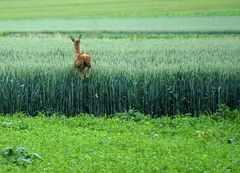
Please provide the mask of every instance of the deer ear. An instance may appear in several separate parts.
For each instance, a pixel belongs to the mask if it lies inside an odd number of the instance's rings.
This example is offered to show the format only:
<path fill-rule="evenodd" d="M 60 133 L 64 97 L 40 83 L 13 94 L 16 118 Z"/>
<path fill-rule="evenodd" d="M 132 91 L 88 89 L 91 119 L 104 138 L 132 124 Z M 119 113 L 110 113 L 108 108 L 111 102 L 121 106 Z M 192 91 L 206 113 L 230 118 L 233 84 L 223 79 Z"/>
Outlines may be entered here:
<path fill-rule="evenodd" d="M 79 35 L 79 41 L 81 38 L 82 34 Z"/>
<path fill-rule="evenodd" d="M 71 36 L 69 36 L 73 43 L 74 41 L 75 43 L 75 39 Z"/>

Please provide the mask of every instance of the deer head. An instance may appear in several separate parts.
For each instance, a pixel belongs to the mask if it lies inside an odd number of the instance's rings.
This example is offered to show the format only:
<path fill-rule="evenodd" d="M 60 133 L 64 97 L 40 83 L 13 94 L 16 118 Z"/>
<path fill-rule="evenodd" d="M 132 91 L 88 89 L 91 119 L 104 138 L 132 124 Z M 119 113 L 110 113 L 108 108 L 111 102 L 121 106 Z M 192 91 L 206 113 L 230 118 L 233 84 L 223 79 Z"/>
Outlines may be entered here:
<path fill-rule="evenodd" d="M 75 46 L 76 53 L 80 53 L 80 40 L 82 35 L 80 34 L 78 38 L 78 39 L 73 38 L 75 37 L 69 36 L 73 43 L 74 43 L 74 48 Z"/>

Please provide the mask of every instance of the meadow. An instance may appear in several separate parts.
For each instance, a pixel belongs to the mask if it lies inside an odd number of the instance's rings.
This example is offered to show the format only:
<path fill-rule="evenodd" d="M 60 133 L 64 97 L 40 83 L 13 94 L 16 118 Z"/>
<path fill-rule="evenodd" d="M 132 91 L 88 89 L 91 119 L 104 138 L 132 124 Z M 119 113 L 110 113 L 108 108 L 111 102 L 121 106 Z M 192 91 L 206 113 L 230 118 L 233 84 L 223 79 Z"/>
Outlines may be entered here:
<path fill-rule="evenodd" d="M 106 18 L 81 19 L 35 19 L 13 20 L 0 20 L 0 33 L 4 34 L 11 33 L 15 33 L 19 34 L 26 33 L 33 33 L 31 34 L 41 33 L 45 34 L 64 33 L 66 34 L 84 32 L 91 33 L 93 38 L 95 33 L 104 32 L 109 32 L 114 35 L 124 32 L 133 34 L 138 32 L 142 33 L 144 39 L 146 34 L 153 33 L 162 35 L 171 33 L 178 34 L 205 34 L 209 33 L 214 34 L 229 34 L 233 33 L 239 34 L 240 26 L 240 16 L 214 16 L 188 17 L 184 16 L 182 17 L 154 17 L 156 18 L 145 17 Z"/>
<path fill-rule="evenodd" d="M 8 115 L 0 115 L 0 148 L 18 150 L 35 153 L 40 159 L 32 159 L 31 162 L 20 155 L 7 153 L 0 155 L 0 173 L 11 172 L 86 172 L 183 172 L 238 172 L 239 168 L 240 142 L 239 123 L 240 111 L 229 111 L 229 108 L 223 108 L 213 115 L 200 115 L 200 117 L 180 116 L 159 118 L 153 119 L 138 112 L 132 111 L 112 115 L 113 118 L 104 116 L 100 117 L 95 117 L 88 114 L 82 114 L 71 118 L 58 114 L 48 117 L 42 114 L 35 117 L 30 117 L 22 114 Z"/>
<path fill-rule="evenodd" d="M 123 0 L 119 1 L 111 0 L 81 0 L 83 1 L 73 0 L 70 2 L 63 0 L 43 0 L 39 1 L 29 0 L 13 0 L 9 1 L 1 0 L 0 3 L 0 8 L 1 14 L 0 19 L 19 19 L 26 19 L 33 18 L 31 19 L 42 18 L 88 18 L 111 17 L 147 17 L 170 16 L 236 16 L 240 14 L 239 7 L 240 9 L 240 5 L 238 0 L 214 0 L 210 1 L 206 0 L 196 0 L 192 1 L 186 0 L 173 0 L 169 1 L 165 0 Z"/>
<path fill-rule="evenodd" d="M 238 172 L 240 163 L 240 119 L 240 16 L 240 4 L 238 0 L 170 0 L 123 0 L 119 1 L 79 0 L 66 1 L 62 0 L 10 0 L 12 1 L 0 0 L 0 151 L 0 172 L 136 172 Z M 81 80 L 79 73 L 72 66 L 74 47 L 68 35 L 77 36 L 82 33 L 81 49 L 90 53 L 93 58 L 93 68 L 88 80 Z"/>

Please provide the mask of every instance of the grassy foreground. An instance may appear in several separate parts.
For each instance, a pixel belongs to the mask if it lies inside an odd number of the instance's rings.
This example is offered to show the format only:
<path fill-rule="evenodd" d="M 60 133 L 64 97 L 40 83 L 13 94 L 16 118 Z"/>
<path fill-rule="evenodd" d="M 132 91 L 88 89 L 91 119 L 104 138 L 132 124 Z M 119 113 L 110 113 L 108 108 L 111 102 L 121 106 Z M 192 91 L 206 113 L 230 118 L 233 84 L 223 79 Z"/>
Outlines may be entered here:
<path fill-rule="evenodd" d="M 18 19 L 41 18 L 67 18 L 90 17 L 124 17 L 128 16 L 135 17 L 141 16 L 145 17 L 168 16 L 208 16 L 219 15 L 223 16 L 232 15 L 240 15 L 240 4 L 238 0 L 214 0 L 210 1 L 206 0 L 173 0 L 169 1 L 163 0 L 123 0 L 119 1 L 111 0 L 106 1 L 100 0 L 74 0 L 70 1 L 60 0 L 43 0 L 39 1 L 31 0 L 13 0 L 9 1 L 0 1 L 0 10 L 1 12 L 0 19 Z"/>
<path fill-rule="evenodd" d="M 237 172 L 240 168 L 240 140 L 239 111 L 230 112 L 229 110 L 224 108 L 214 115 L 214 117 L 220 116 L 235 117 L 230 120 L 221 118 L 214 119 L 209 116 L 202 115 L 198 117 L 181 116 L 173 118 L 168 117 L 153 119 L 133 111 L 126 113 L 115 114 L 113 118 L 101 117 L 97 118 L 89 115 L 80 115 L 76 117 L 70 118 L 58 115 L 50 117 L 39 115 L 33 118 L 25 115 L 17 114 L 13 116 L 3 115 L 0 116 L 0 148 L 9 147 L 25 147 L 26 151 L 38 153 L 44 160 L 35 160 L 32 164 L 8 161 L 0 155 L 0 172 L 75 172 L 178 172 Z"/>

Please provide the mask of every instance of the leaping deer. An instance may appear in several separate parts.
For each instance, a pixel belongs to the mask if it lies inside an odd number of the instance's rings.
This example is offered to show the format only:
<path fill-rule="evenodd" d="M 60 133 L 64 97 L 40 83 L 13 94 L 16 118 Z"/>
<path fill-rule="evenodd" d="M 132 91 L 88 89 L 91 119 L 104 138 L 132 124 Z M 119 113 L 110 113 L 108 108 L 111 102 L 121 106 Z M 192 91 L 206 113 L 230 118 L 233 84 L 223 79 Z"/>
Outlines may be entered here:
<path fill-rule="evenodd" d="M 74 62 L 73 60 L 74 66 L 79 72 L 80 70 L 81 78 L 81 79 L 85 80 L 88 76 L 87 75 L 92 66 L 92 59 L 90 55 L 91 54 L 89 54 L 85 51 L 81 52 L 80 49 L 80 42 L 81 36 L 80 34 L 78 39 L 76 39 L 71 36 L 69 36 L 72 41 L 74 44 L 74 45 L 76 52 L 74 56 Z"/>

